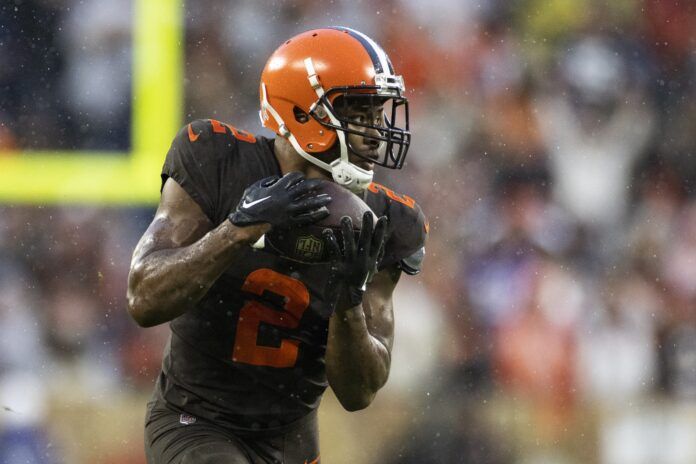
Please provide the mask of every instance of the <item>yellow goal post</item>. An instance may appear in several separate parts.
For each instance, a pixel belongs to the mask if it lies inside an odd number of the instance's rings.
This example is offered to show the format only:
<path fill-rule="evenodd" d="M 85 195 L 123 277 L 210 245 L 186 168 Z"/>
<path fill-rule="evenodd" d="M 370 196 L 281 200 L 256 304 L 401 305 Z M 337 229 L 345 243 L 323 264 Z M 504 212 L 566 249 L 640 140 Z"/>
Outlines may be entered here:
<path fill-rule="evenodd" d="M 134 0 L 132 81 L 133 95 L 131 122 L 131 153 L 68 151 L 27 151 L 15 153 L 0 153 L 0 204 L 66 204 L 151 205 L 156 203 L 159 197 L 159 172 L 167 149 L 181 123 L 181 113 L 183 102 L 183 0 Z"/>

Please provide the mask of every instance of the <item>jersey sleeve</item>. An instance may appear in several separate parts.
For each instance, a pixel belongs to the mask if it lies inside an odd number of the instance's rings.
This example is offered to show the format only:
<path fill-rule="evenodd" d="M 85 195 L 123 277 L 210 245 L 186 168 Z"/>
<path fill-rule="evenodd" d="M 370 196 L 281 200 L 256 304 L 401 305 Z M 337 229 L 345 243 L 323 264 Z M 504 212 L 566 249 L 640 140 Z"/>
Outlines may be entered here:
<path fill-rule="evenodd" d="M 425 244 L 428 232 L 428 223 L 424 213 L 419 205 L 411 198 L 406 195 L 399 194 L 388 188 L 379 184 L 373 183 L 368 190 L 367 203 L 378 216 L 386 215 L 389 221 L 388 226 L 388 237 L 385 246 L 385 254 L 379 265 L 379 270 L 395 265 L 407 274 L 414 275 L 420 272 L 425 255 Z"/>
<path fill-rule="evenodd" d="M 196 120 L 183 127 L 175 137 L 167 154 L 161 174 L 162 183 L 161 189 L 168 178 L 174 179 L 190 196 L 201 208 L 208 218 L 214 222 L 220 190 L 219 160 L 210 124 L 208 120 Z"/>
<path fill-rule="evenodd" d="M 380 267 L 384 267 L 395 264 L 404 272 L 410 275 L 417 275 L 421 270 L 425 254 L 425 245 L 428 227 L 424 213 L 418 204 L 414 204 L 412 208 L 401 205 L 393 205 L 389 217 L 390 225 L 389 230 L 390 234 L 385 247 L 385 254 Z"/>

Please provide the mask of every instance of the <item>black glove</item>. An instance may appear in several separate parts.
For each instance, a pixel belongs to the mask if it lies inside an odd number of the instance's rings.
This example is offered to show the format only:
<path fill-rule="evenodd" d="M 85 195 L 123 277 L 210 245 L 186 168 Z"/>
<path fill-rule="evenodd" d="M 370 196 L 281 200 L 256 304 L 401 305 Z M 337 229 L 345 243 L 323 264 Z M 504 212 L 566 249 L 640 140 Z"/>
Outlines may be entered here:
<path fill-rule="evenodd" d="M 235 226 L 244 226 L 261 223 L 269 223 L 273 226 L 284 226 L 303 225 L 313 223 L 328 216 L 329 212 L 326 206 L 332 200 L 328 194 L 317 194 L 317 190 L 322 181 L 318 179 L 306 179 L 301 172 L 290 172 L 281 178 L 277 176 L 267 177 L 256 182 L 246 189 L 235 211 L 229 215 L 229 219 Z"/>
<path fill-rule="evenodd" d="M 339 246 L 336 236 L 330 228 L 323 231 L 323 236 L 328 245 L 328 249 L 331 257 L 331 276 L 326 286 L 331 289 L 337 289 L 336 302 L 338 308 L 354 307 L 360 304 L 367 284 L 377 270 L 378 265 L 384 253 L 384 248 L 387 226 L 387 216 L 381 216 L 373 227 L 373 213 L 369 211 L 363 214 L 362 226 L 358 240 L 356 245 L 351 218 L 346 216 L 341 219 L 343 250 Z"/>

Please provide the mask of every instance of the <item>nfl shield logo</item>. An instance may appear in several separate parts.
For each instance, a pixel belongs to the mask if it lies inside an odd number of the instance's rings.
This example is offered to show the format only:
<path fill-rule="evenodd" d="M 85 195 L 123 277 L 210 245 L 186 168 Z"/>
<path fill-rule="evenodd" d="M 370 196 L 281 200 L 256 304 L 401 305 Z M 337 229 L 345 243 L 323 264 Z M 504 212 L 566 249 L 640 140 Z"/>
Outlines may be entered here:
<path fill-rule="evenodd" d="M 187 414 L 184 413 L 180 415 L 180 423 L 184 425 L 189 425 L 194 423 L 197 421 L 197 417 Z"/>
<path fill-rule="evenodd" d="M 312 261 L 320 258 L 323 249 L 323 245 L 322 241 L 313 236 L 302 236 L 297 239 L 295 251 L 297 258 L 304 259 Z"/>

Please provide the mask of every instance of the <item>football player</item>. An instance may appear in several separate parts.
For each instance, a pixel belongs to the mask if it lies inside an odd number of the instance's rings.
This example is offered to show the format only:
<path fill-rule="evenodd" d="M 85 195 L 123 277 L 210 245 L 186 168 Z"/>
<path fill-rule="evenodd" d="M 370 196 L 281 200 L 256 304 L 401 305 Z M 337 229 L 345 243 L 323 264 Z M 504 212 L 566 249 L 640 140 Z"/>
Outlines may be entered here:
<path fill-rule="evenodd" d="M 260 78 L 261 123 L 279 135 L 274 140 L 257 136 L 215 120 L 198 120 L 184 126 L 172 143 L 163 166 L 161 199 L 155 217 L 134 251 L 128 283 L 128 310 L 139 325 L 147 327 L 170 321 L 171 335 L 144 424 L 148 463 L 319 463 L 316 411 L 325 388 L 330 385 L 344 408 L 352 412 L 367 407 L 388 378 L 393 337 L 392 294 L 402 272 L 415 275 L 421 267 L 427 223 L 414 199 L 372 182 L 373 166 L 401 169 L 409 146 L 408 109 L 402 77 L 396 74 L 385 52 L 368 36 L 348 28 L 335 27 L 309 31 L 288 40 L 271 55 Z M 252 246 L 272 228 L 309 224 L 328 216 L 331 198 L 318 192 L 319 183 L 330 179 L 363 198 L 379 219 L 367 212 L 358 237 L 353 234 L 351 220 L 343 217 L 340 237 L 327 229 L 324 239 L 334 258 L 328 263 L 304 264 Z"/>

